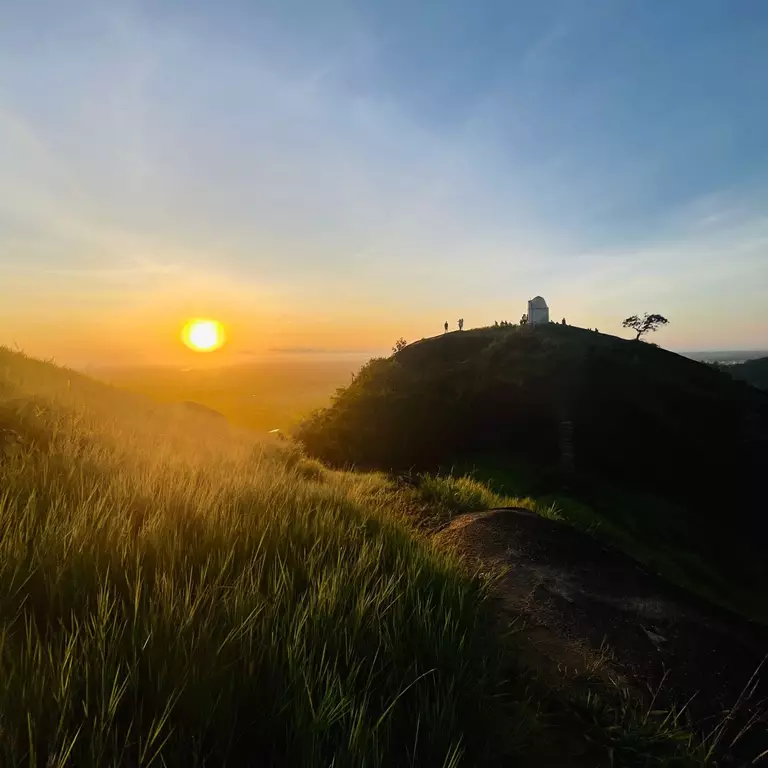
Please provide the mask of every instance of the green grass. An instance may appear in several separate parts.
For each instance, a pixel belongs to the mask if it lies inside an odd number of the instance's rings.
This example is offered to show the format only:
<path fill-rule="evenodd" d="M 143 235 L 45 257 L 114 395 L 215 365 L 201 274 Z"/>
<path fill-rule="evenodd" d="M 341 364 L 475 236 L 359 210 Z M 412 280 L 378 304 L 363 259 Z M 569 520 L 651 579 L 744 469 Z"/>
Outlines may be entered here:
<path fill-rule="evenodd" d="M 0 347 L 0 711 L 0 765 L 48 768 L 107 766 L 431 766 L 543 764 L 536 755 L 568 753 L 572 738 L 588 745 L 599 758 L 587 765 L 693 765 L 694 749 L 655 715 L 637 727 L 638 710 L 608 689 L 582 706 L 562 681 L 538 680 L 520 661 L 514 644 L 489 622 L 488 588 L 452 555 L 436 550 L 414 524 L 414 512 L 441 517 L 492 506 L 523 506 L 547 515 L 558 511 L 530 499 L 504 496 L 467 477 L 423 476 L 406 488 L 381 474 L 331 471 L 289 444 L 261 442 L 202 414 L 160 405 Z"/>
<path fill-rule="evenodd" d="M 652 494 L 628 490 L 601 478 L 587 489 L 583 487 L 567 490 L 561 487 L 561 483 L 507 457 L 488 455 L 456 465 L 454 470 L 463 481 L 478 487 L 477 498 L 483 497 L 503 502 L 490 506 L 520 506 L 548 517 L 561 520 L 604 541 L 629 555 L 655 573 L 693 593 L 757 622 L 768 624 L 768 613 L 762 589 L 756 575 L 754 588 L 735 582 L 716 563 L 691 549 L 688 529 L 679 507 L 672 501 Z M 724 509 L 730 503 L 724 499 Z"/>
<path fill-rule="evenodd" d="M 456 765 L 467 751 L 481 756 L 498 719 L 498 656 L 485 628 L 481 585 L 406 527 L 392 485 L 381 476 L 330 472 L 282 447 L 256 443 L 252 438 L 93 383 L 70 372 L 0 351 L 2 453 L 0 462 L 0 765 L 137 765 Z"/>
<path fill-rule="evenodd" d="M 538 501 L 528 496 L 512 496 L 494 491 L 488 484 L 477 479 L 470 474 L 438 474 L 420 473 L 407 479 L 411 497 L 417 502 L 419 510 L 429 528 L 435 528 L 449 522 L 455 515 L 497 508 L 519 508 L 528 510 L 551 519 L 561 519 L 557 502 Z"/>

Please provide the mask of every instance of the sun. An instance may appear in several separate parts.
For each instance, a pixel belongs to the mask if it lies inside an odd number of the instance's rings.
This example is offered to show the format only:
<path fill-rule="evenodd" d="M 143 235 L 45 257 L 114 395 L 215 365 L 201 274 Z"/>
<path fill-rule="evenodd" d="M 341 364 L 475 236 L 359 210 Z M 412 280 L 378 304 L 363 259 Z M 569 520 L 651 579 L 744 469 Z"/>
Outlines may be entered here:
<path fill-rule="evenodd" d="M 186 346 L 195 351 L 204 352 L 212 351 L 221 347 L 226 341 L 223 327 L 221 323 L 215 320 L 209 319 L 197 318 L 187 322 L 184 327 L 182 333 L 182 339 Z"/>

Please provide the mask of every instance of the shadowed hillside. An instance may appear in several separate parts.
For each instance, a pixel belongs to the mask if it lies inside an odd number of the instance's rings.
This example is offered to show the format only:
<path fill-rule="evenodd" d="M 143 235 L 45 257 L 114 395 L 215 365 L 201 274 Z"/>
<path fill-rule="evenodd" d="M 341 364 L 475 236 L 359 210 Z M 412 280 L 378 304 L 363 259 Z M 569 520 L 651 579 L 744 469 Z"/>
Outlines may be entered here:
<path fill-rule="evenodd" d="M 764 390 L 768 390 L 768 357 L 763 357 L 728 366 L 724 366 L 724 370 L 736 378 L 746 382 L 753 386 Z"/>
<path fill-rule="evenodd" d="M 573 327 L 549 325 L 534 327 L 492 328 L 444 335 L 410 345 L 391 358 L 372 360 L 348 387 L 339 391 L 331 406 L 304 423 L 298 434 L 310 453 L 333 464 L 396 470 L 465 467 L 492 454 L 497 467 L 524 465 L 541 486 L 587 500 L 613 492 L 641 494 L 650 499 L 628 524 L 658 543 L 713 562 L 736 583 L 749 584 L 766 576 L 766 565 L 760 549 L 767 527 L 763 478 L 768 475 L 768 396 L 717 370 L 646 343 L 628 341 Z M 620 501 L 608 503 L 607 518 L 619 514 Z"/>

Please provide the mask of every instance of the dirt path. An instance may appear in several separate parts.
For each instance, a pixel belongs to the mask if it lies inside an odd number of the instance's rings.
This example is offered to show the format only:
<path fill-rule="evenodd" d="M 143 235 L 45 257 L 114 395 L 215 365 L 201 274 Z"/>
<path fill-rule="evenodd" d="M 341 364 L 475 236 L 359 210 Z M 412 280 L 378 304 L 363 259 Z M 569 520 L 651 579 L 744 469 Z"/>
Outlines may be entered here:
<path fill-rule="evenodd" d="M 544 670 L 578 666 L 598 675 L 620 676 L 639 693 L 657 689 L 664 682 L 657 701 L 663 706 L 690 701 L 690 712 L 703 730 L 711 729 L 732 706 L 768 652 L 768 630 L 713 606 L 646 571 L 637 562 L 564 523 L 548 520 L 522 509 L 497 509 L 460 516 L 435 536 L 437 541 L 458 551 L 474 565 L 491 572 L 506 571 L 497 582 L 495 593 L 504 621 L 525 621 L 535 653 L 534 663 Z M 768 697 L 768 662 L 755 679 L 757 687 L 742 712 L 756 711 L 758 700 Z"/>

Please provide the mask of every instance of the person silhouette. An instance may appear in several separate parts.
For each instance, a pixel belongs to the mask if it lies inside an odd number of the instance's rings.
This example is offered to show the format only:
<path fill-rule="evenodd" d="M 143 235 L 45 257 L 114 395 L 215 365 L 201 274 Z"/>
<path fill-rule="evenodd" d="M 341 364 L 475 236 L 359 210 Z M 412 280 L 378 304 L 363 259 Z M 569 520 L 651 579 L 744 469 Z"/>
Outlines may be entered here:
<path fill-rule="evenodd" d="M 464 319 L 462 318 L 458 320 L 458 327 L 459 331 L 463 331 L 464 321 Z"/>
<path fill-rule="evenodd" d="M 445 333 L 447 333 L 449 328 L 449 324 L 448 321 L 445 321 L 444 328 Z"/>

